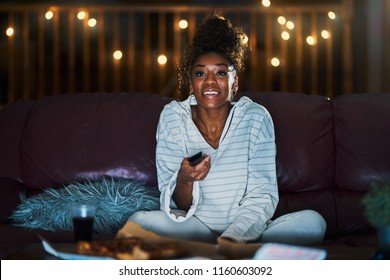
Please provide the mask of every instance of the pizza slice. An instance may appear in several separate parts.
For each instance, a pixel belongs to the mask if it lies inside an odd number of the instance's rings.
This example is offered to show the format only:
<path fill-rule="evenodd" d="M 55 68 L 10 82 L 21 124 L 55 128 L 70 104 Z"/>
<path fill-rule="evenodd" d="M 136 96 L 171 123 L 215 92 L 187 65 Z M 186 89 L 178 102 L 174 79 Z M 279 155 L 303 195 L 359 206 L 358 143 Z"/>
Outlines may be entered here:
<path fill-rule="evenodd" d="M 77 253 L 86 255 L 103 256 L 124 260 L 137 260 L 160 259 L 173 259 L 187 256 L 187 251 L 180 247 L 177 242 L 172 241 L 168 241 L 156 243 L 146 243 L 141 239 L 137 237 L 128 237 L 124 238 L 120 238 L 104 241 L 93 241 L 89 242 L 85 241 L 81 241 L 77 243 L 76 248 Z"/>

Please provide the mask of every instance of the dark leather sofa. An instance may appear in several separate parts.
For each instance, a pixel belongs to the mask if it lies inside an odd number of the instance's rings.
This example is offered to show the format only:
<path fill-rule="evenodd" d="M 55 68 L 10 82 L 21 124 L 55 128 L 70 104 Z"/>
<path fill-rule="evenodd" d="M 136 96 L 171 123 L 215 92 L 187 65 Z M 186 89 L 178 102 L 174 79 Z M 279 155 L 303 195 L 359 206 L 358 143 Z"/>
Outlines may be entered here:
<path fill-rule="evenodd" d="M 19 202 L 19 192 L 25 192 L 29 195 L 33 195 L 50 186 L 62 186 L 75 181 L 96 180 L 105 176 L 126 178 L 144 181 L 149 187 L 156 187 L 155 152 L 155 131 L 161 109 L 172 99 L 148 93 L 125 93 L 115 94 L 92 93 L 88 94 L 59 95 L 46 97 L 38 101 L 18 101 L 4 106 L 0 111 L 0 255 L 2 260 L 28 242 L 39 242 L 37 234 L 41 234 L 52 242 L 70 242 L 74 239 L 71 231 L 54 232 L 22 228 L 12 225 L 8 217 Z M 366 220 L 361 199 L 373 181 L 390 179 L 390 93 L 365 93 L 340 96 L 330 100 L 322 96 L 307 95 L 296 93 L 264 93 L 248 92 L 244 94 L 268 109 L 274 120 L 277 143 L 277 166 L 280 200 L 275 216 L 301 209 L 314 209 L 321 213 L 328 223 L 325 245 L 359 246 L 376 245 L 375 231 Z M 106 239 L 114 236 L 95 235 L 97 239 Z"/>

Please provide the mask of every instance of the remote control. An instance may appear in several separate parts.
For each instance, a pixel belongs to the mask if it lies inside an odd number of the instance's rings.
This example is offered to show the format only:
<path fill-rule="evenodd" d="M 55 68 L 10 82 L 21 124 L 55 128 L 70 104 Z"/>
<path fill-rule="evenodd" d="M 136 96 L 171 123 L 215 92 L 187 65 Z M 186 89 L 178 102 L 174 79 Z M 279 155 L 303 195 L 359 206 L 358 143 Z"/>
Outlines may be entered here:
<path fill-rule="evenodd" d="M 198 164 L 203 158 L 203 153 L 201 152 L 198 153 L 188 158 L 188 160 L 191 166 L 194 166 Z"/>

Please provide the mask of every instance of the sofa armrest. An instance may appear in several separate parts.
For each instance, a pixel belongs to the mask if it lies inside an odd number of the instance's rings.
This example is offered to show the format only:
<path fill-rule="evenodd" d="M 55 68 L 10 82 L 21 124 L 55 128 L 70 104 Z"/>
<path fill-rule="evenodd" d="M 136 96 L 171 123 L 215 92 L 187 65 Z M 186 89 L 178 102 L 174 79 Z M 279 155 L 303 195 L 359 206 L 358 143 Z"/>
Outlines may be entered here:
<path fill-rule="evenodd" d="M 0 224 L 10 223 L 9 217 L 13 210 L 17 207 L 20 202 L 20 193 L 26 190 L 25 185 L 21 182 L 15 179 L 11 178 L 0 177 Z"/>

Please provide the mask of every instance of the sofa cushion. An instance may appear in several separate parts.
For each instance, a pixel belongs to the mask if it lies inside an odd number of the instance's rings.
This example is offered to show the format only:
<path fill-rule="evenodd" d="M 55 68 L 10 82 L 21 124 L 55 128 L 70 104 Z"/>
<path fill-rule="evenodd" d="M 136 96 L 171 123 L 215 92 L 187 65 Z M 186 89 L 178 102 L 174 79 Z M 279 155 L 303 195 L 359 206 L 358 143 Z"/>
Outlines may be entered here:
<path fill-rule="evenodd" d="M 336 214 L 334 197 L 333 193 L 331 189 L 324 190 L 313 192 L 304 192 L 280 193 L 280 200 L 273 219 L 285 214 L 300 210 L 309 209 L 314 210 L 321 214 L 326 221 L 327 225 L 326 238 L 333 238 L 338 236 L 337 225 L 337 214 Z"/>
<path fill-rule="evenodd" d="M 337 187 L 344 190 L 348 190 L 360 192 L 366 191 L 373 182 L 379 180 L 390 181 L 390 104 L 390 93 L 363 93 L 359 94 L 347 95 L 336 97 L 334 103 L 335 134 L 336 144 L 336 167 L 335 180 Z"/>
<path fill-rule="evenodd" d="M 89 181 L 80 183 L 74 183 L 62 188 L 47 188 L 41 193 L 28 198 L 23 198 L 21 203 L 13 212 L 10 217 L 13 223 L 22 227 L 33 228 L 55 231 L 68 230 L 72 230 L 71 208 L 76 205 L 92 205 L 96 207 L 94 227 L 95 232 L 103 234 L 112 234 L 117 232 L 127 221 L 130 216 L 136 211 L 158 210 L 160 193 L 157 189 L 148 187 L 141 183 L 136 181 L 121 179 L 113 179 L 105 178 L 101 180 L 93 182 Z"/>
<path fill-rule="evenodd" d="M 161 109 L 171 100 L 157 95 L 144 93 L 120 94 L 109 94 L 92 93 L 58 96 L 47 96 L 34 104 L 27 122 L 22 143 L 22 179 L 29 188 L 40 189 L 45 187 L 66 185 L 73 182 L 81 182 L 87 180 L 97 180 L 103 177 L 112 177 L 132 179 L 143 182 L 149 186 L 157 186 L 155 163 L 156 128 Z"/>
<path fill-rule="evenodd" d="M 340 236 L 346 236 L 352 233 L 365 233 L 372 232 L 373 228 L 368 222 L 364 213 L 365 209 L 362 203 L 362 198 L 370 186 L 377 181 L 390 181 L 390 151 L 389 147 L 390 139 L 390 112 L 389 108 L 390 100 L 390 93 L 361 93 L 336 97 L 333 102 L 334 106 L 336 152 L 335 185 L 336 210 L 338 214 L 338 230 Z"/>
<path fill-rule="evenodd" d="M 21 156 L 20 149 L 21 141 L 25 124 L 29 114 L 33 101 L 15 101 L 17 102 L 10 103 L 0 109 L 0 136 L 0 177 L 6 177 L 20 179 L 21 177 L 21 164 L 20 160 Z"/>
<path fill-rule="evenodd" d="M 276 160 L 279 189 L 280 192 L 291 192 L 314 191 L 322 190 L 332 186 L 334 171 L 333 121 L 332 116 L 332 105 L 328 98 L 321 96 L 312 96 L 296 93 L 283 93 L 279 92 L 265 93 L 254 93 L 248 92 L 244 94 L 256 102 L 264 106 L 270 113 L 274 122 L 277 152 Z"/>

